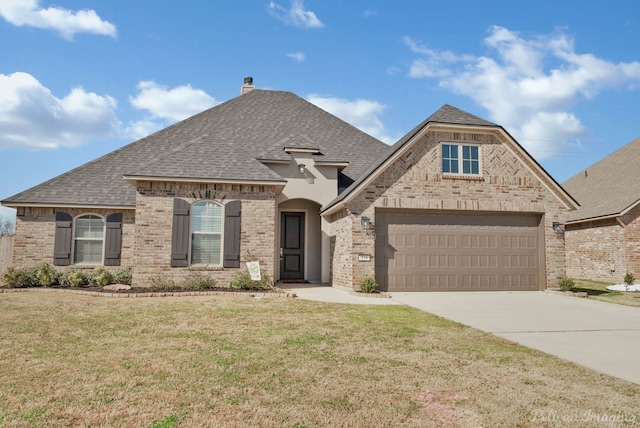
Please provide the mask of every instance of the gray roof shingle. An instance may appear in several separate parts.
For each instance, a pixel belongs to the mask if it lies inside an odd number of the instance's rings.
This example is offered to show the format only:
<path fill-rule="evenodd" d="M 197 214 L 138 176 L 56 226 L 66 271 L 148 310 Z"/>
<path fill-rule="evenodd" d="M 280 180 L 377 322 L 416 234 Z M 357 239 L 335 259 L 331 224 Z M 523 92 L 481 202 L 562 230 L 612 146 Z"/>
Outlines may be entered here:
<path fill-rule="evenodd" d="M 640 179 L 635 172 L 640 158 L 640 137 L 582 171 L 563 183 L 563 187 L 577 199 L 581 206 L 578 210 L 572 213 L 569 221 L 583 220 L 619 214 L 636 203 L 640 198 Z"/>
<path fill-rule="evenodd" d="M 387 145 L 290 92 L 260 90 L 256 89 L 166 128 L 39 185 L 6 199 L 2 203 L 9 206 L 13 204 L 135 206 L 135 189 L 123 177 L 154 177 L 170 179 L 264 181 L 283 182 L 282 178 L 257 159 L 268 155 L 284 160 L 288 159 L 283 147 L 311 146 L 321 149 L 323 161 L 350 161 L 342 173 L 351 180 L 356 180 L 376 158 L 388 149 Z"/>

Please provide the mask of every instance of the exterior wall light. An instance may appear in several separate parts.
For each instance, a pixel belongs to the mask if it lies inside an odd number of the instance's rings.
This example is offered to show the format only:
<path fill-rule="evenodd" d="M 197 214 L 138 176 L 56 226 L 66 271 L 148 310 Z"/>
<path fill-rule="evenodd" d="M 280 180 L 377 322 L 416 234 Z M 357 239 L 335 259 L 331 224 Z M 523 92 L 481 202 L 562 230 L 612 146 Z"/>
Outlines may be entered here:
<path fill-rule="evenodd" d="M 299 171 L 300 174 L 304 174 L 305 172 L 305 166 L 306 168 L 305 164 L 300 164 L 298 165 Z"/>
<path fill-rule="evenodd" d="M 371 223 L 369 218 L 367 217 L 361 217 L 361 225 L 364 230 L 369 230 L 371 227 Z"/>
<path fill-rule="evenodd" d="M 553 222 L 552 225 L 553 231 L 557 234 L 563 234 L 564 232 L 564 225 L 559 222 Z"/>

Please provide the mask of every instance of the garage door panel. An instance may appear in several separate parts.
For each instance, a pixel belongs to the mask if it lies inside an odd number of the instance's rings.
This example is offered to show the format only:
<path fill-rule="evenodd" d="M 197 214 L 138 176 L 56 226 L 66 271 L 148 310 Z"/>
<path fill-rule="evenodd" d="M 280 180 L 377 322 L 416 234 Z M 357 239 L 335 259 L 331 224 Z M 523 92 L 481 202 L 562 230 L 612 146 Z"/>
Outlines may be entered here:
<path fill-rule="evenodd" d="M 512 215 L 490 214 L 470 215 L 410 213 L 376 213 L 376 275 L 381 286 L 389 290 L 420 291 L 509 290 L 540 290 L 541 248 L 539 225 L 542 218 L 538 215 Z"/>

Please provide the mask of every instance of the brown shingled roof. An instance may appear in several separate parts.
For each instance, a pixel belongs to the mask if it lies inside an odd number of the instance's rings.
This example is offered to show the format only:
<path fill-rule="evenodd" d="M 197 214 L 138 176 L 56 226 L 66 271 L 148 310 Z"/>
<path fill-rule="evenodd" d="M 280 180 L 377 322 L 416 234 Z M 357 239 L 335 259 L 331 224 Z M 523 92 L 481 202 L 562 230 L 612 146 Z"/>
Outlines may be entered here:
<path fill-rule="evenodd" d="M 640 177 L 637 173 L 638 161 L 640 157 L 640 137 L 582 171 L 563 183 L 563 187 L 575 197 L 582 206 L 572 214 L 569 221 L 576 221 L 618 215 L 634 205 L 640 200 Z"/>

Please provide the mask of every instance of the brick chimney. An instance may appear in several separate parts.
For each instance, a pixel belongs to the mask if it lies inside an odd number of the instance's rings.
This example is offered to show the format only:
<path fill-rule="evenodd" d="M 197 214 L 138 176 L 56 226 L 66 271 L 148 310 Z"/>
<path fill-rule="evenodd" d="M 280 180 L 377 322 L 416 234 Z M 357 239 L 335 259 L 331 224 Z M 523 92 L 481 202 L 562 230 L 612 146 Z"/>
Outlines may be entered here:
<path fill-rule="evenodd" d="M 244 78 L 244 83 L 241 88 L 241 95 L 243 95 L 255 89 L 255 86 L 253 86 L 253 78 L 249 76 Z"/>

